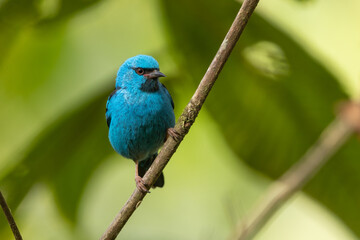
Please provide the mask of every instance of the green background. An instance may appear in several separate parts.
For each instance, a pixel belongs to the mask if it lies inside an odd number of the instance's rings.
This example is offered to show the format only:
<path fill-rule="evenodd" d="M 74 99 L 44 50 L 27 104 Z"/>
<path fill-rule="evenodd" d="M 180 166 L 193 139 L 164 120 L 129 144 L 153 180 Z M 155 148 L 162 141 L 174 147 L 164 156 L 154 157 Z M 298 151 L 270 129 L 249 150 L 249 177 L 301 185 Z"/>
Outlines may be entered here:
<path fill-rule="evenodd" d="M 190 98 L 220 44 L 241 4 L 233 1 L 164 1 L 131 1 L 2 0 L 0 7 L 0 186 L 13 210 L 24 239 L 98 239 L 134 189 L 134 164 L 115 154 L 107 140 L 107 128 L 104 114 L 106 100 L 114 85 L 114 79 L 118 68 L 125 59 L 137 54 L 149 54 L 156 58 L 167 77 L 163 81 L 173 96 L 178 117 Z M 359 97 L 360 32 L 358 31 L 360 3 L 355 0 L 338 1 L 332 0 L 268 0 L 261 1 L 208 98 L 195 124 L 165 170 L 166 183 L 164 189 L 153 190 L 127 224 L 120 236 L 124 239 L 226 239 L 234 229 L 236 222 L 248 212 L 274 178 L 278 177 L 302 155 L 334 117 L 334 107 L 340 100 Z M 360 157 L 359 140 L 354 136 L 317 176 L 280 211 L 255 239 L 356 239 L 360 234 L 360 198 L 359 185 Z M 0 219 L 0 239 L 11 239 L 11 234 L 4 217 Z"/>

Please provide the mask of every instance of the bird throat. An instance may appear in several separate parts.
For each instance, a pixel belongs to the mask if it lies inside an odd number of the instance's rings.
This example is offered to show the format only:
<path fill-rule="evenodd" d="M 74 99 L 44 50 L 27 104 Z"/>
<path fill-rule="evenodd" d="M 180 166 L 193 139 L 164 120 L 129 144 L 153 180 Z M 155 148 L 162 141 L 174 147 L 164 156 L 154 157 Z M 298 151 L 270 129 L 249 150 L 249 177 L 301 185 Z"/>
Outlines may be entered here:
<path fill-rule="evenodd" d="M 157 79 L 146 79 L 146 81 L 141 85 L 140 90 L 144 92 L 155 92 L 159 90 L 159 84 Z"/>

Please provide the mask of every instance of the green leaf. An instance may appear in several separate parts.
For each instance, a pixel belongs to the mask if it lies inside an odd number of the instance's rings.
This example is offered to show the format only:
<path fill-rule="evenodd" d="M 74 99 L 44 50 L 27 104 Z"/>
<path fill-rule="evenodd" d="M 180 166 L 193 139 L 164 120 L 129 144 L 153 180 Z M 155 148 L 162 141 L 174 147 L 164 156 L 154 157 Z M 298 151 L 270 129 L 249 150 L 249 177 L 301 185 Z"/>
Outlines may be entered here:
<path fill-rule="evenodd" d="M 7 54 L 23 30 L 37 24 L 45 25 L 43 24 L 62 20 L 68 18 L 76 13 L 81 11 L 99 2 L 101 0 L 71 0 L 73 1 L 65 0 L 53 1 L 21 0 L 13 0 L 11 1 L 6 1 L 0 5 L 0 52 L 2 53 L 0 57 L 0 65 L 7 55 Z M 51 15 L 47 13 L 51 11 Z"/>
<path fill-rule="evenodd" d="M 245 161 L 254 168 L 273 178 L 277 178 L 302 156 L 305 152 L 316 140 L 321 132 L 334 117 L 334 107 L 337 102 L 348 97 L 333 75 L 303 49 L 288 35 L 266 21 L 256 13 L 251 18 L 238 44 L 228 61 L 205 105 L 219 124 L 231 148 Z M 169 32 L 175 46 L 174 51 L 179 54 L 178 63 L 191 76 L 193 81 L 198 82 L 218 48 L 240 6 L 232 1 L 188 1 L 182 1 L 181 11 L 178 10 L 178 4 L 170 1 L 162 1 Z M 309 184 L 305 189 L 306 192 L 326 206 L 340 217 L 355 233 L 360 234 L 357 208 L 360 201 L 360 193 L 356 190 L 360 182 L 360 176 L 355 173 L 360 171 L 360 153 L 357 142 L 351 140 Z"/>
<path fill-rule="evenodd" d="M 37 1 L 23 0 L 18 0 L 16 1 L 6 1 L 0 4 L 0 33 L 1 31 L 0 40 L 0 52 L 2 53 L 0 57 L 0 64 L 5 57 L 11 45 L 16 38 L 20 30 L 26 25 L 32 22 L 39 17 L 39 12 L 34 3 Z"/>
<path fill-rule="evenodd" d="M 99 163 L 113 151 L 110 146 L 107 139 L 107 128 L 104 113 L 104 108 L 107 96 L 111 90 L 110 89 L 89 102 L 58 120 L 47 128 L 38 138 L 31 147 L 15 170 L 10 172 L 1 182 L 2 188 L 8 193 L 8 202 L 13 208 L 17 207 L 27 193 L 35 183 L 43 181 L 50 183 L 53 187 L 56 198 L 65 215 L 70 219 L 76 219 L 76 211 L 83 190 L 88 178 Z"/>
<path fill-rule="evenodd" d="M 100 0 L 61 0 L 51 4 L 44 1 L 41 7 L 43 15 L 44 16 L 39 23 L 40 24 L 46 24 L 53 23 L 65 20 L 70 17 L 96 4 L 102 1 Z"/>

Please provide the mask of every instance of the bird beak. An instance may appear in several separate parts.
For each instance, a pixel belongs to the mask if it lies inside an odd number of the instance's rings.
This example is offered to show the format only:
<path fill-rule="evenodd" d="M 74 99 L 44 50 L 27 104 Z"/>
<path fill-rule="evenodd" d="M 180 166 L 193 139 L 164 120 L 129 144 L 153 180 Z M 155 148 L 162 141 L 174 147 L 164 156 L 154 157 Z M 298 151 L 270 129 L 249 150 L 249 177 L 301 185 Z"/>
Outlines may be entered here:
<path fill-rule="evenodd" d="M 166 75 L 165 75 L 159 71 L 157 70 L 152 71 L 151 73 L 143 75 L 148 79 L 153 79 L 161 77 L 166 77 Z"/>

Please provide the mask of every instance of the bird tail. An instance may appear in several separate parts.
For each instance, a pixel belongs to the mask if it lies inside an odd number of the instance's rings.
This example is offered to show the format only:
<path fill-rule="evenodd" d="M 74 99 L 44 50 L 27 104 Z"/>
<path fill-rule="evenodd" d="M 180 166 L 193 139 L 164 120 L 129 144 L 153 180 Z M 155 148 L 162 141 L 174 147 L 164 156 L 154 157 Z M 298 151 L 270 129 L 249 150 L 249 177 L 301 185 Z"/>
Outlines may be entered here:
<path fill-rule="evenodd" d="M 138 172 L 139 170 L 139 176 L 142 177 L 144 176 L 146 172 L 150 167 L 153 162 L 157 156 L 157 153 L 144 160 L 139 163 Z M 163 187 L 164 185 L 164 175 L 162 171 L 160 175 L 152 187 L 154 188 L 157 187 Z"/>

